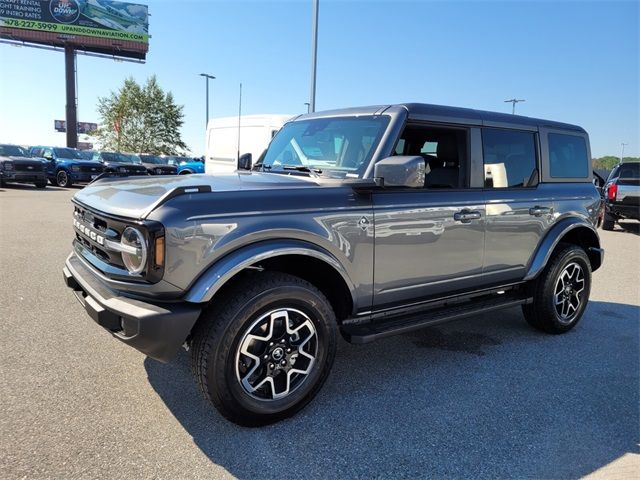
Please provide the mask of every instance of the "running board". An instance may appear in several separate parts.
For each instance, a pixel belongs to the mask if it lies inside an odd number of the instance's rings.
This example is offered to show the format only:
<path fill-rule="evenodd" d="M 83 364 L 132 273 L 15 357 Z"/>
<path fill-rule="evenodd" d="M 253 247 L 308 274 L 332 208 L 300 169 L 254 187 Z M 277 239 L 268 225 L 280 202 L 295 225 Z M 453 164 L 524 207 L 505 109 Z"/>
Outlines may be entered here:
<path fill-rule="evenodd" d="M 355 344 L 363 344 L 372 342 L 376 340 L 390 336 L 409 332 L 449 321 L 456 320 L 492 311 L 530 303 L 531 299 L 524 296 L 504 295 L 481 300 L 470 301 L 461 305 L 444 307 L 380 321 L 374 321 L 362 324 L 343 325 L 340 330 L 344 338 L 349 342 Z"/>

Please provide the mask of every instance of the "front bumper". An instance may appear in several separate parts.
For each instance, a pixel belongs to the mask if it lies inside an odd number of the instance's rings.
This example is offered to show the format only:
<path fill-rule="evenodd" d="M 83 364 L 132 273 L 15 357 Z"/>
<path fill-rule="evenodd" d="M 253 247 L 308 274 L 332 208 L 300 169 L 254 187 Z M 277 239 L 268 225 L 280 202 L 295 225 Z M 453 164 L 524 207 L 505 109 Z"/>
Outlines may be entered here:
<path fill-rule="evenodd" d="M 70 172 L 70 178 L 73 183 L 89 183 L 96 179 L 103 172 L 88 173 L 84 173 Z"/>
<path fill-rule="evenodd" d="M 0 174 L 1 179 L 6 182 L 27 183 L 42 182 L 47 180 L 46 173 L 44 172 L 30 172 L 2 171 Z"/>
<path fill-rule="evenodd" d="M 123 296 L 104 285 L 100 280 L 75 254 L 71 254 L 67 259 L 63 272 L 65 283 L 73 292 L 90 317 L 119 340 L 147 355 L 162 362 L 168 362 L 173 358 L 190 333 L 202 310 L 199 305 L 185 302 L 173 303 L 152 303 Z"/>

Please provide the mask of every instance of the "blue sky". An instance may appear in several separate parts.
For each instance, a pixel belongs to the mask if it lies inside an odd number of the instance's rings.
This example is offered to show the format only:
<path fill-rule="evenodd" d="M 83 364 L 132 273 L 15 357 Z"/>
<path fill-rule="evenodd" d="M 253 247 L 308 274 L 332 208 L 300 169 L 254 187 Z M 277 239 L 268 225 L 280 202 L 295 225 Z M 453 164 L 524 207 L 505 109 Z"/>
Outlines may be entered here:
<path fill-rule="evenodd" d="M 579 124 L 590 132 L 593 156 L 620 155 L 621 142 L 628 143 L 624 155 L 640 156 L 639 93 L 639 3 L 606 1 L 532 2 L 333 1 L 321 0 L 318 57 L 317 109 L 413 101 L 509 112 L 511 107 L 502 100 L 515 97 L 527 99 L 517 106 L 517 113 Z M 78 56 L 79 121 L 99 121 L 95 109 L 97 98 L 117 89 L 128 75 L 142 81 L 154 73 L 163 87 L 173 92 L 177 103 L 184 105 L 183 138 L 195 154 L 203 154 L 205 120 L 204 81 L 197 73 L 208 72 L 218 77 L 212 84 L 211 116 L 237 115 L 238 85 L 243 82 L 243 113 L 302 113 L 309 96 L 311 0 L 279 2 L 268 0 L 257 2 L 237 1 L 150 1 L 150 52 L 144 65 Z M 64 61 L 61 53 L 0 44 L 0 142 L 64 145 L 65 136 L 53 131 L 53 119 L 64 118 Z"/>

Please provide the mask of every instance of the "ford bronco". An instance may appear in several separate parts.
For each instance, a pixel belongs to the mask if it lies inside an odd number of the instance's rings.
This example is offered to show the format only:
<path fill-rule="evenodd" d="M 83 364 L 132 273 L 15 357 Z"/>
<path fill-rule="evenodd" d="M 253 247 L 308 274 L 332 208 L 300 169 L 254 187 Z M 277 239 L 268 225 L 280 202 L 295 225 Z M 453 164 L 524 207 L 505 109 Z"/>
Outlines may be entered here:
<path fill-rule="evenodd" d="M 361 344 L 443 322 L 519 305 L 527 322 L 541 331 L 557 334 L 567 332 L 580 321 L 589 298 L 592 272 L 600 268 L 604 255 L 594 226 L 601 198 L 592 182 L 588 133 L 574 125 L 505 114 L 423 104 L 405 104 L 340 110 L 300 115 L 281 128 L 255 166 L 243 155 L 238 164 L 252 170 L 217 176 L 197 175 L 170 177 L 102 178 L 74 195 L 74 246 L 63 270 L 64 279 L 91 318 L 121 341 L 158 360 L 168 362 L 182 346 L 190 351 L 194 378 L 207 399 L 230 421 L 249 426 L 268 424 L 294 414 L 316 395 L 329 373 L 336 351 L 338 332 L 349 342 Z"/>

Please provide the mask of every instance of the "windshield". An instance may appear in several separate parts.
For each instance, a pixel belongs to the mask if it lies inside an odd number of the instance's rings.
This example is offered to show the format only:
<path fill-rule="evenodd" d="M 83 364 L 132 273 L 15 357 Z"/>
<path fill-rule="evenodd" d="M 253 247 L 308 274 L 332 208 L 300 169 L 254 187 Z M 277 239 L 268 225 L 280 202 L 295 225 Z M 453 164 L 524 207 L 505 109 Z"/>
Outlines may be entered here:
<path fill-rule="evenodd" d="M 299 168 L 304 171 L 305 167 L 314 171 L 332 176 L 345 177 L 358 177 L 362 176 L 389 121 L 389 116 L 361 116 L 359 117 L 342 117 L 305 120 L 288 123 L 276 134 L 269 147 L 260 166 L 264 170 L 273 172 Z"/>
<path fill-rule="evenodd" d="M 139 157 L 132 155 L 125 154 L 116 152 L 102 152 L 101 154 L 103 159 L 108 162 L 121 163 L 141 163 Z"/>
<path fill-rule="evenodd" d="M 80 150 L 82 151 L 78 151 L 78 152 L 83 160 L 93 160 L 94 152 L 91 150 Z"/>
<path fill-rule="evenodd" d="M 159 165 L 165 165 L 168 163 L 167 159 L 162 157 L 150 155 L 140 155 L 141 160 L 145 163 L 149 163 Z"/>
<path fill-rule="evenodd" d="M 75 159 L 81 159 L 83 158 L 79 151 L 71 149 L 72 148 L 56 148 L 52 149 L 54 150 L 56 157 L 60 158 Z"/>
<path fill-rule="evenodd" d="M 640 162 L 637 163 L 629 163 L 621 164 L 619 173 L 618 177 L 622 179 L 640 179 Z"/>
<path fill-rule="evenodd" d="M 193 161 L 193 159 L 188 157 L 176 156 L 169 156 L 164 158 L 168 159 L 167 160 L 168 165 L 176 165 L 180 164 L 184 162 L 189 162 Z"/>
<path fill-rule="evenodd" d="M 28 153 L 20 146 L 12 145 L 0 145 L 0 155 L 6 156 L 29 157 Z"/>

